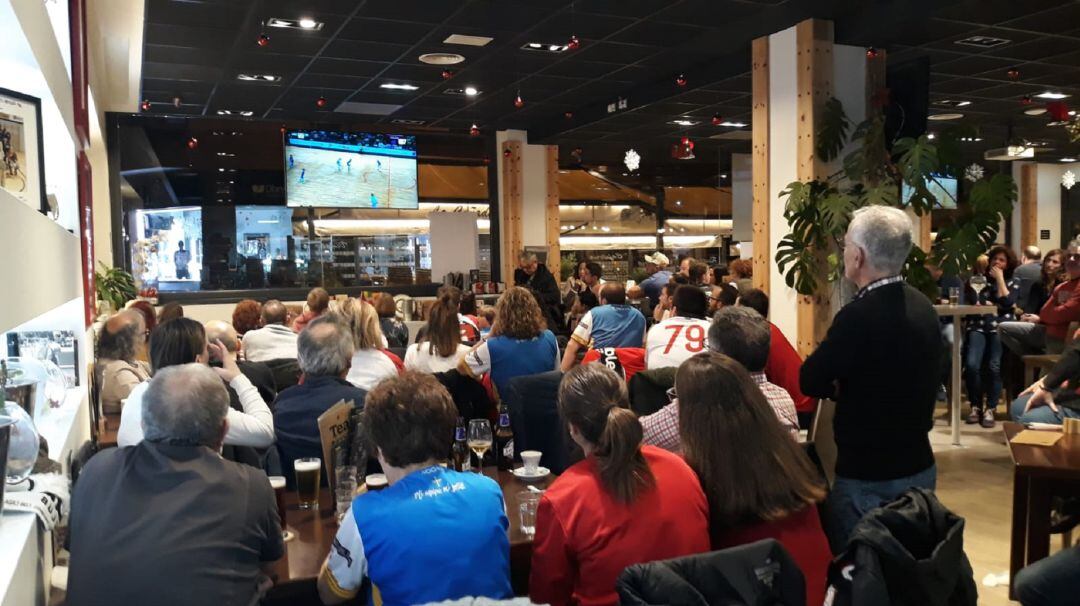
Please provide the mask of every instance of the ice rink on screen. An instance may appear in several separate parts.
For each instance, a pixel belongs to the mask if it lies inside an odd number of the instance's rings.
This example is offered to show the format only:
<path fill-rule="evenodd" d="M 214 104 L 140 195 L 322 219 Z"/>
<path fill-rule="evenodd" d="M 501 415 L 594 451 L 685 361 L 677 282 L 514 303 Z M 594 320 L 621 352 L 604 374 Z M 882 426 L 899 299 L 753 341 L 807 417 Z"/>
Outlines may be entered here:
<path fill-rule="evenodd" d="M 294 147 L 286 148 L 285 162 L 289 206 L 346 206 L 354 208 L 379 208 L 402 209 L 416 208 L 418 200 L 416 177 L 417 166 L 415 158 L 362 155 L 341 151 Z M 289 156 L 294 160 L 290 168 Z M 376 197 L 373 205 L 372 194 Z"/>

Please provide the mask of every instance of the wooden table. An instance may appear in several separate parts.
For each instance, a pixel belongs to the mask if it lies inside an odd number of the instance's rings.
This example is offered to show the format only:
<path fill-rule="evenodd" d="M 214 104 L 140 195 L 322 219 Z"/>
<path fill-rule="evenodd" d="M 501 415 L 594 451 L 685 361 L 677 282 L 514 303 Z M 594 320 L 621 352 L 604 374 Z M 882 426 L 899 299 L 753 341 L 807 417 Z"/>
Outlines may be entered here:
<path fill-rule="evenodd" d="M 962 320 L 964 316 L 995 314 L 997 309 L 992 306 L 962 305 L 941 304 L 932 306 L 941 318 L 951 317 L 953 329 L 953 342 L 951 354 L 951 422 L 952 444 L 960 447 L 960 421 L 962 397 L 961 380 L 961 352 L 963 331 Z"/>
<path fill-rule="evenodd" d="M 295 491 L 288 491 L 285 497 L 287 527 L 297 536 L 286 543 L 286 555 L 274 564 L 272 574 L 276 583 L 266 598 L 272 603 L 301 603 L 317 597 L 315 585 L 322 564 L 329 552 L 338 527 L 332 495 L 327 487 L 320 489 L 320 510 L 299 510 Z M 511 579 L 515 594 L 522 595 L 527 592 L 528 579 L 532 548 L 532 538 L 520 531 L 519 496 L 529 486 L 508 472 L 489 467 L 484 469 L 484 474 L 498 481 L 503 492 L 509 524 Z M 549 485 L 552 479 L 550 475 L 546 480 L 530 483 L 542 489 Z"/>
<path fill-rule="evenodd" d="M 1050 507 L 1051 497 L 1071 492 L 1080 487 L 1080 435 L 1065 435 L 1051 447 L 1037 446 L 1012 443 L 1012 438 L 1025 428 L 1022 424 L 1005 421 L 1003 428 L 1014 464 L 1014 486 L 1010 562 L 1010 579 L 1014 579 L 1021 568 L 1048 556 L 1049 546 Z M 1015 599 L 1013 589 L 1010 582 L 1010 598 Z"/>

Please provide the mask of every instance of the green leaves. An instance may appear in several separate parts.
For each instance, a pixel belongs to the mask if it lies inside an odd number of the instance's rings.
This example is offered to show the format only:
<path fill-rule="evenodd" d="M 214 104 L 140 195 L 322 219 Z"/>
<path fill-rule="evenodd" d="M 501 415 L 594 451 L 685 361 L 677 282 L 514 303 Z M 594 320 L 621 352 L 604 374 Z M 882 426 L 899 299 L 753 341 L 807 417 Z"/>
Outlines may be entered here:
<path fill-rule="evenodd" d="M 95 287 L 99 299 L 110 302 L 114 310 L 121 310 L 126 302 L 136 297 L 136 290 L 133 277 L 127 272 L 117 268 L 109 267 L 99 261 L 102 271 L 95 271 Z"/>
<path fill-rule="evenodd" d="M 1005 215 L 1012 211 L 1012 203 L 1017 197 L 1017 187 L 1010 176 L 998 173 L 992 176 L 989 180 L 985 179 L 979 181 L 974 184 L 969 195 L 969 203 L 979 212 L 990 212 Z"/>
<path fill-rule="evenodd" d="M 928 185 L 934 173 L 938 171 L 939 165 L 936 146 L 923 134 L 918 139 L 908 138 L 903 138 L 897 141 L 893 150 L 899 157 L 897 164 L 901 178 L 907 185 L 913 189 L 913 193 L 907 201 L 912 207 L 915 213 L 920 216 L 932 210 L 938 202 Z"/>
<path fill-rule="evenodd" d="M 820 127 L 816 134 L 816 147 L 815 151 L 819 158 L 827 162 L 836 158 L 847 142 L 847 134 L 851 124 L 840 101 L 835 98 L 830 98 L 824 105 L 820 121 Z"/>

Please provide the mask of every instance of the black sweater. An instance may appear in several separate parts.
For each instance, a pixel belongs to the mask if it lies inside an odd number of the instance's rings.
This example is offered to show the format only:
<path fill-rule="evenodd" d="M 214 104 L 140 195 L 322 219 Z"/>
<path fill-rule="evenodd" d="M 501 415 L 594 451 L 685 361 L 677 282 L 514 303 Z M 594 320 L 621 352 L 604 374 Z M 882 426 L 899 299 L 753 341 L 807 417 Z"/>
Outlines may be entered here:
<path fill-rule="evenodd" d="M 901 282 L 877 287 L 841 309 L 834 319 L 824 341 L 805 361 L 801 369 L 800 384 L 803 393 L 814 397 L 831 398 L 837 402 L 834 429 L 838 452 L 836 474 L 848 478 L 873 481 L 894 479 L 916 474 L 935 463 L 928 436 L 933 424 L 933 410 L 940 378 L 942 349 L 938 317 L 926 295 Z"/>

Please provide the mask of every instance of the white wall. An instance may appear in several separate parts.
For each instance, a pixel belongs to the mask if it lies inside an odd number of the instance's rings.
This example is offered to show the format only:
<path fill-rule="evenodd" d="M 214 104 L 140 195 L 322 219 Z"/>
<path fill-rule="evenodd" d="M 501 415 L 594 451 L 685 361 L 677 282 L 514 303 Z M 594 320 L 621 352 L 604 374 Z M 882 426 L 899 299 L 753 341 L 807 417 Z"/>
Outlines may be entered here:
<path fill-rule="evenodd" d="M 734 241 L 743 243 L 740 256 L 750 258 L 746 245 L 751 243 L 753 235 L 752 215 L 753 203 L 753 193 L 752 156 L 748 154 L 732 154 L 731 182 L 732 186 L 732 237 Z"/>
<path fill-rule="evenodd" d="M 770 319 L 793 344 L 797 339 L 797 292 L 788 287 L 773 258 L 779 242 L 787 232 L 787 224 L 783 216 L 786 199 L 778 196 L 787 184 L 797 180 L 797 158 L 795 141 L 797 125 L 796 28 L 792 27 L 769 36 L 769 197 Z"/>

